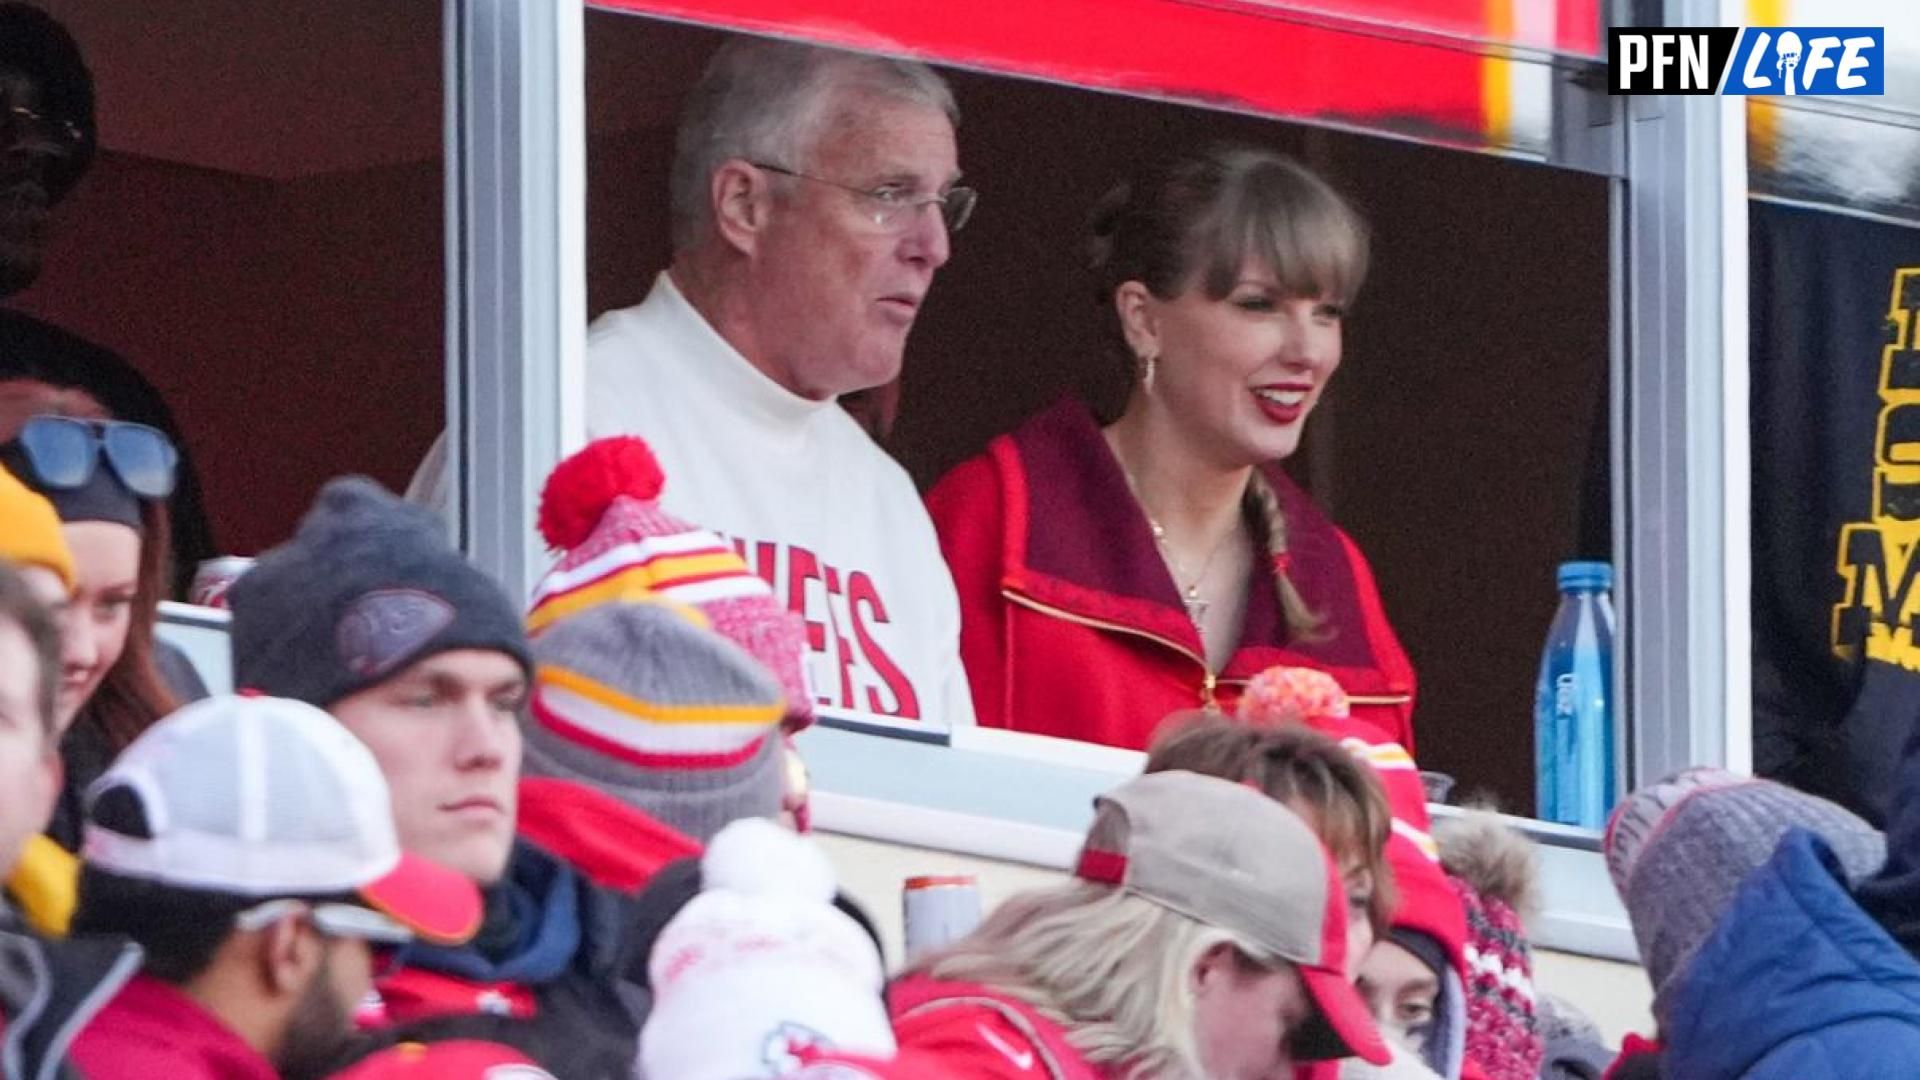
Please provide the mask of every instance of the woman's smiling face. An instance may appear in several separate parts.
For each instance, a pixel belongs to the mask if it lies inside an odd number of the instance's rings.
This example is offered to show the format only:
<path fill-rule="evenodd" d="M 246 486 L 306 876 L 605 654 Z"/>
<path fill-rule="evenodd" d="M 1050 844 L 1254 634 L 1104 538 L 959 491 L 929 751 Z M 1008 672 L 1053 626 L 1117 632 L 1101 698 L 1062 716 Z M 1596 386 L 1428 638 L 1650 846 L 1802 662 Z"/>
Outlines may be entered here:
<path fill-rule="evenodd" d="M 1123 310 L 1132 304 L 1136 347 L 1155 360 L 1153 385 L 1148 392 L 1190 432 L 1208 457 L 1230 468 L 1287 458 L 1298 449 L 1306 420 L 1341 362 L 1343 307 L 1334 300 L 1290 295 L 1270 268 L 1248 259 L 1225 296 L 1215 300 L 1197 280 L 1169 301 L 1154 297 L 1138 282 L 1121 287 Z"/>

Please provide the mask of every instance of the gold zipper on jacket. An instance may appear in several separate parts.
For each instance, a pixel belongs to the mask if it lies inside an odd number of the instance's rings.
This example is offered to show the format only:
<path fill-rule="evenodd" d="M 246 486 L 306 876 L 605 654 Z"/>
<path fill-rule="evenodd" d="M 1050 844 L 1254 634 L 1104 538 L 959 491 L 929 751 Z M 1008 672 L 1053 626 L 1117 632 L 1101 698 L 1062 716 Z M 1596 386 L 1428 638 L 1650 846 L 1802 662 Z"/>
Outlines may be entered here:
<path fill-rule="evenodd" d="M 1082 616 L 1048 605 L 1007 588 L 1002 587 L 1002 596 L 1009 601 L 1043 614 L 1076 624 L 1133 636 L 1157 643 L 1175 651 L 1193 661 L 1203 670 L 1203 680 L 1200 697 L 1203 707 L 1216 704 L 1216 688 L 1221 685 L 1246 686 L 1249 679 L 1219 677 L 1202 656 L 1181 643 L 1154 633 L 1122 624 Z M 1384 695 L 1348 695 L 1349 704 L 1359 706 L 1396 706 L 1409 704 L 1412 694 L 1388 694 Z"/>
<path fill-rule="evenodd" d="M 1389 694 L 1387 695 L 1348 695 L 1348 701 L 1350 705 L 1363 706 L 1394 706 L 1408 704 L 1412 699 L 1412 694 Z"/>
<path fill-rule="evenodd" d="M 1202 707 L 1216 705 L 1215 689 L 1222 681 L 1244 685 L 1245 680 L 1223 680 L 1218 677 L 1204 657 L 1181 643 L 1154 633 L 1121 624 L 1084 617 L 1040 602 L 1003 587 L 1002 596 L 1011 602 L 1038 612 L 1076 624 L 1137 637 L 1157 643 L 1175 651 L 1193 661 L 1203 670 L 1203 680 L 1200 695 Z"/>

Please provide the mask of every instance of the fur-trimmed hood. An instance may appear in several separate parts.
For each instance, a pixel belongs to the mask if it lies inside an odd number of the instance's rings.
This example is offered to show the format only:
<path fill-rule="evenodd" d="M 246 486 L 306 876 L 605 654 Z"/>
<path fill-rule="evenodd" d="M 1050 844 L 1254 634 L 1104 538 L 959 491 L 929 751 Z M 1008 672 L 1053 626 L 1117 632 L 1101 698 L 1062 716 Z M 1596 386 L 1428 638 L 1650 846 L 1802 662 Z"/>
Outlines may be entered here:
<path fill-rule="evenodd" d="M 1438 817 L 1434 823 L 1434 838 L 1438 846 L 1442 864 L 1448 873 L 1459 878 L 1484 899 L 1498 900 L 1530 923 L 1539 910 L 1539 865 L 1537 849 L 1533 842 L 1489 811 L 1475 809 L 1456 816 Z"/>

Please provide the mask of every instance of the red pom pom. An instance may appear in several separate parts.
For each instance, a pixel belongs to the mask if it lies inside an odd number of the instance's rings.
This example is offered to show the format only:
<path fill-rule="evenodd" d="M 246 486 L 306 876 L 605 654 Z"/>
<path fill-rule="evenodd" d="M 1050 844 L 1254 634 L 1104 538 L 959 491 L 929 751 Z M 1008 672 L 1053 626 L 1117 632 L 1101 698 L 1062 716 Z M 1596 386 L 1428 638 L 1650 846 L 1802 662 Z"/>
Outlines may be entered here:
<path fill-rule="evenodd" d="M 644 440 L 636 437 L 611 437 L 595 441 L 554 468 L 543 489 L 539 514 L 539 530 L 552 549 L 565 550 L 579 546 L 590 536 L 615 498 L 625 496 L 647 501 L 657 500 L 666 480 L 654 454 Z"/>

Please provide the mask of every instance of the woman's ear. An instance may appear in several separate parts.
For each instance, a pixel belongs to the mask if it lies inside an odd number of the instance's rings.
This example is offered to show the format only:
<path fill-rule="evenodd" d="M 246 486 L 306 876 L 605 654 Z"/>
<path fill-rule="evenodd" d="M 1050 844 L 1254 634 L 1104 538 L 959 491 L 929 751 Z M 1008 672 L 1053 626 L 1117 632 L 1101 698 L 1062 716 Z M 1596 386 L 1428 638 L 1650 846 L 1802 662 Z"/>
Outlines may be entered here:
<path fill-rule="evenodd" d="M 1161 352 L 1155 307 L 1157 302 L 1145 284 L 1135 279 L 1122 283 L 1114 289 L 1113 300 L 1117 316 L 1129 347 L 1135 357 L 1141 359 L 1158 358 Z"/>
<path fill-rule="evenodd" d="M 1222 986 L 1229 975 L 1237 968 L 1238 962 L 1235 946 L 1227 942 L 1219 942 L 1208 949 L 1196 960 L 1189 974 L 1189 988 L 1196 997 L 1202 996 L 1210 990 Z"/>

